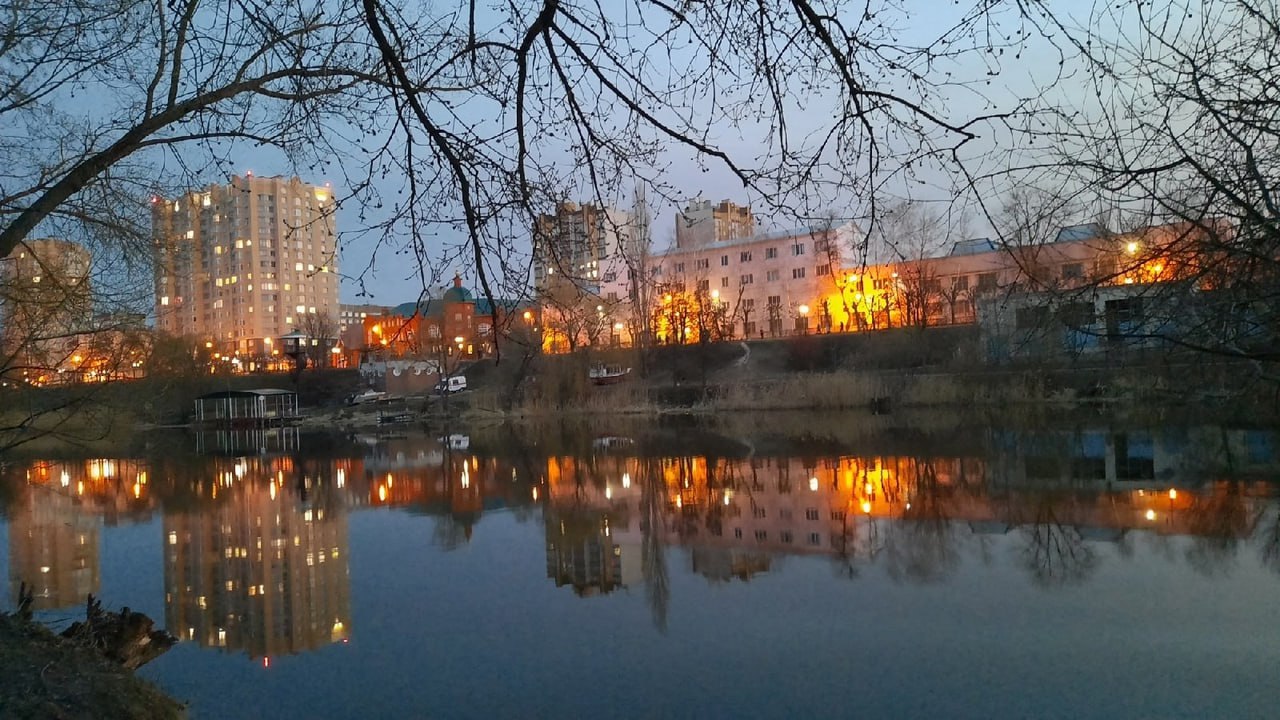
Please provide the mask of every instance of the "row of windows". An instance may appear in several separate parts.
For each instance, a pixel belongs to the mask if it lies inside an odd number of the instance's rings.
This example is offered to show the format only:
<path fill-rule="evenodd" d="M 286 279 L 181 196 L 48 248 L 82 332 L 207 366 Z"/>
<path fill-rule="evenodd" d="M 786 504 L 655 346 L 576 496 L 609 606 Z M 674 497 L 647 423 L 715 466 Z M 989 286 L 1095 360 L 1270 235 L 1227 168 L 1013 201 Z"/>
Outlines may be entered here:
<path fill-rule="evenodd" d="M 779 532 L 779 540 L 784 544 L 791 544 L 794 540 L 793 534 L 789 531 L 784 531 Z M 812 546 L 817 546 L 821 545 L 821 535 L 818 533 L 810 533 L 808 536 L 808 544 Z M 757 530 L 754 534 L 755 539 L 759 542 L 768 542 L 768 531 L 762 530 Z M 742 528 L 734 528 L 733 532 L 736 539 L 740 539 L 744 536 Z"/>
<path fill-rule="evenodd" d="M 753 504 L 752 509 L 753 518 L 762 519 L 767 517 L 767 508 Z M 820 517 L 820 513 L 818 508 L 809 507 L 805 511 L 805 516 L 807 521 L 817 521 Z M 833 510 L 829 513 L 832 521 L 843 521 L 847 515 L 844 510 Z M 784 508 L 779 511 L 779 517 L 785 520 L 791 518 L 791 509 Z M 736 517 L 740 515 L 741 511 L 740 507 L 735 505 L 730 508 L 730 515 Z"/>
<path fill-rule="evenodd" d="M 802 256 L 806 254 L 806 246 L 803 242 L 791 245 L 791 256 Z M 694 260 L 694 270 L 704 270 L 710 268 L 710 258 L 703 258 Z M 753 262 L 753 251 L 739 251 L 739 263 Z M 765 248 L 765 259 L 775 259 L 779 256 L 778 247 Z M 684 273 L 686 269 L 686 263 L 682 261 L 673 263 L 672 267 L 675 273 Z M 723 254 L 720 258 L 720 267 L 727 267 L 730 263 L 730 254 Z M 655 275 L 661 275 L 661 266 L 655 269 Z"/>

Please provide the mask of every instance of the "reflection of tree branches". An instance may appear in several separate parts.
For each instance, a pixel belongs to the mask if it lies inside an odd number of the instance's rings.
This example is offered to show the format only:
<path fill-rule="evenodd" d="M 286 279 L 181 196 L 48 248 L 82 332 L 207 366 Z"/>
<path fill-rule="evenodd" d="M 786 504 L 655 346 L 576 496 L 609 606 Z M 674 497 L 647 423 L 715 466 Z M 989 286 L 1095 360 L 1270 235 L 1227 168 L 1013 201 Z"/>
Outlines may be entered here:
<path fill-rule="evenodd" d="M 1276 574 L 1280 574 L 1280 512 L 1275 508 L 1268 508 L 1262 515 L 1256 526 L 1255 535 L 1259 544 L 1260 557 L 1262 564 Z"/>
<path fill-rule="evenodd" d="M 896 580 L 906 579 L 924 583 L 942 581 L 958 566 L 960 559 L 948 506 L 950 490 L 940 483 L 934 463 L 930 460 L 921 458 L 912 463 L 913 475 L 912 501 L 904 513 L 902 522 L 894 524 L 886 544 L 889 575 Z"/>
<path fill-rule="evenodd" d="M 1021 528 L 1027 540 L 1022 550 L 1023 560 L 1036 584 L 1047 587 L 1079 584 L 1087 579 L 1097 567 L 1098 559 L 1094 549 L 1088 545 L 1078 527 L 1062 523 L 1059 519 L 1057 505 L 1062 498 L 1046 493 L 1039 498 L 1032 523 Z"/>
<path fill-rule="evenodd" d="M 655 460 L 645 459 L 639 467 L 643 468 L 641 504 L 642 556 L 642 570 L 646 588 L 646 599 L 649 605 L 655 627 L 662 633 L 666 632 L 670 590 L 665 555 L 663 511 L 666 503 L 666 487 L 662 479 L 661 469 Z"/>
<path fill-rule="evenodd" d="M 1198 572 L 1206 576 L 1224 576 L 1229 574 L 1234 562 L 1240 539 L 1249 535 L 1251 520 L 1238 483 L 1221 483 L 1210 495 L 1196 497 L 1187 511 L 1189 530 L 1194 539 L 1186 554 L 1188 564 Z"/>

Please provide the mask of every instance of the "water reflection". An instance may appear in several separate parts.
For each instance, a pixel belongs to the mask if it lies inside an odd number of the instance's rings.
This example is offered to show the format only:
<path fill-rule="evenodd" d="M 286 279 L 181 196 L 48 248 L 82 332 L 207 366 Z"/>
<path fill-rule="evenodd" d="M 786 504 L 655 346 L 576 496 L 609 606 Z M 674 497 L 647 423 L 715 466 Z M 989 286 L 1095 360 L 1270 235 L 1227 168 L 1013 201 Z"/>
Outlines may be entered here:
<path fill-rule="evenodd" d="M 911 454 L 889 441 L 770 443 L 766 452 L 751 438 L 717 438 L 706 452 L 670 451 L 663 432 L 629 438 L 519 437 L 505 431 L 491 436 L 310 438 L 199 437 L 195 445 L 205 453 L 154 452 L 138 459 L 34 460 L 0 468 L 6 486 L 11 596 L 23 582 L 36 587 L 37 609 L 73 607 L 101 588 L 100 549 L 104 525 L 147 520 L 159 508 L 166 626 L 187 641 L 261 660 L 346 643 L 361 625 L 352 612 L 350 514 L 383 507 L 425 517 L 433 546 L 446 551 L 471 543 L 487 513 L 513 512 L 521 519 L 541 518 L 547 580 L 582 597 L 641 591 L 655 627 L 665 632 L 672 603 L 672 572 L 697 575 L 712 583 L 737 583 L 784 571 L 788 556 L 825 557 L 837 576 L 855 580 L 874 569 L 901 583 L 946 584 L 969 562 L 1017 566 L 1031 583 L 1047 588 L 1087 583 L 1109 562 L 1130 557 L 1139 543 L 1210 578 L 1228 575 L 1247 556 L 1280 574 L 1280 517 L 1271 494 L 1280 466 L 1274 434 L 1255 430 L 1193 427 L 1162 430 L 1082 428 L 1037 432 L 991 429 L 960 454 L 921 443 Z"/>
<path fill-rule="evenodd" d="M 197 493 L 207 487 L 209 502 L 192 508 L 165 512 L 163 524 L 166 625 L 177 636 L 206 646 L 245 652 L 251 657 L 291 654 L 347 640 L 351 629 L 347 504 L 335 485 L 351 466 L 350 461 L 307 462 L 284 456 L 212 460 L 197 483 Z"/>

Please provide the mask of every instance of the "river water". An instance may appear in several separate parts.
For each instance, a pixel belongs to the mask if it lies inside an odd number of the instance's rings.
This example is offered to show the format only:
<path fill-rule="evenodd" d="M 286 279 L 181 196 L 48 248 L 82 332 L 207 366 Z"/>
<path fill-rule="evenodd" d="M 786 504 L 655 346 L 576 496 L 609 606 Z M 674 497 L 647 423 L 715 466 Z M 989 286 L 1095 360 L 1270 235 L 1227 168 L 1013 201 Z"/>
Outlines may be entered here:
<path fill-rule="evenodd" d="M 746 430 L 679 423 L 602 428 L 491 429 L 444 435 L 300 435 L 293 433 L 154 437 L 116 457 L 9 457 L 0 468 L 0 556 L 12 606 L 20 581 L 36 586 L 40 618 L 60 625 L 74 619 L 88 592 L 147 613 L 184 641 L 139 672 L 190 705 L 192 718 L 498 717 L 1274 717 L 1280 692 L 1280 513 L 1274 493 L 1280 474 L 1280 443 L 1272 431 L 1186 423 L 1157 429 L 1096 420 L 1026 431 L 965 422 L 933 430 L 835 416 L 791 425 L 764 419 Z"/>

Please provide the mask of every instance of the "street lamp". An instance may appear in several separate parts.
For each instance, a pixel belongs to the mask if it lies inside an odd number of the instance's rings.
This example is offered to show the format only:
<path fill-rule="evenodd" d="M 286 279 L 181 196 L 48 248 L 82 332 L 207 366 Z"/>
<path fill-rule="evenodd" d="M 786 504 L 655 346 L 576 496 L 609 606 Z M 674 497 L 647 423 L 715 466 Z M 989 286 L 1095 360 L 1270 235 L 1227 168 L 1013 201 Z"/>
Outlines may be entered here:
<path fill-rule="evenodd" d="M 807 319 L 810 309 L 807 304 L 802 304 L 798 306 L 798 311 L 801 317 L 802 327 L 802 332 L 807 335 L 808 323 Z"/>

